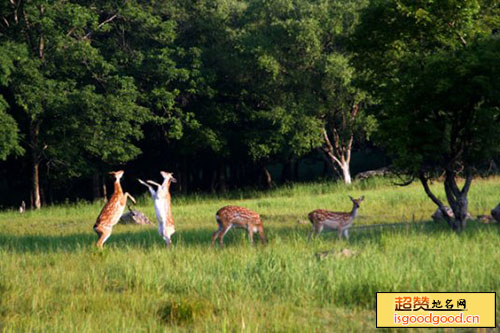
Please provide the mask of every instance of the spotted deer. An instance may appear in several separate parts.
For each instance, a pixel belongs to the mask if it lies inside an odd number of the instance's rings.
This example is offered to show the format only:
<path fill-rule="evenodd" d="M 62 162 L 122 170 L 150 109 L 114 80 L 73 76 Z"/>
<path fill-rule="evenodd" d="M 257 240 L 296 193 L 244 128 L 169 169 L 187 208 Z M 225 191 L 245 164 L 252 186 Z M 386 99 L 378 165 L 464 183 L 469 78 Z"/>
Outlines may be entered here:
<path fill-rule="evenodd" d="M 127 192 L 123 193 L 120 180 L 125 172 L 122 170 L 109 173 L 115 177 L 114 188 L 114 192 L 112 196 L 102 209 L 93 228 L 98 236 L 97 247 L 102 249 L 104 244 L 111 235 L 113 226 L 118 223 L 122 215 L 128 199 L 129 197 L 135 205 L 135 199 Z"/>
<path fill-rule="evenodd" d="M 176 179 L 174 178 L 172 173 L 162 171 L 160 172 L 164 179 L 162 184 L 159 184 L 153 181 L 149 180 L 145 182 L 139 179 L 138 180 L 141 184 L 147 187 L 153 200 L 158 224 L 158 231 L 165 241 L 167 247 L 170 247 L 171 243 L 171 237 L 175 232 L 175 227 L 171 208 L 171 196 L 169 190 L 171 183 L 176 183 Z M 155 185 L 157 188 L 156 190 L 149 184 Z"/>
<path fill-rule="evenodd" d="M 364 196 L 362 196 L 358 199 L 353 199 L 350 195 L 349 197 L 353 203 L 353 207 L 351 212 L 334 212 L 326 210 L 321 209 L 315 210 L 309 213 L 308 217 L 313 226 L 313 231 L 309 234 L 309 240 L 313 234 L 316 236 L 321 233 L 324 228 L 328 231 L 336 229 L 337 230 L 339 239 L 341 239 L 342 233 L 347 240 L 348 238 L 348 231 L 357 215 L 358 208 L 360 207 L 360 203 L 364 200 Z"/>
<path fill-rule="evenodd" d="M 214 246 L 217 238 L 219 238 L 220 246 L 223 247 L 223 239 L 227 232 L 234 226 L 240 228 L 248 229 L 250 243 L 253 244 L 253 233 L 258 232 L 262 243 L 265 244 L 267 241 L 264 233 L 264 229 L 259 214 L 243 207 L 233 206 L 225 206 L 217 211 L 216 216 L 216 220 L 218 225 L 218 229 L 212 236 L 212 246 Z"/>

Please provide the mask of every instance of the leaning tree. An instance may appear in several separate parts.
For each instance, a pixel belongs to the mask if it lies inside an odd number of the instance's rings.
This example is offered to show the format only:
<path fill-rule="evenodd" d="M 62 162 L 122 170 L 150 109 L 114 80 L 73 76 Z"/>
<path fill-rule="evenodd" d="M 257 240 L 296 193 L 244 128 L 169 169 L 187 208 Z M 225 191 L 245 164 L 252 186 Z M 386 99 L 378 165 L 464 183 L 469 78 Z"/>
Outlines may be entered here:
<path fill-rule="evenodd" d="M 468 203 L 468 193 L 475 173 L 480 165 L 500 152 L 500 39 L 493 28 L 498 22 L 498 6 L 492 1 L 465 1 L 445 0 L 437 2 L 431 1 L 391 1 L 381 0 L 372 2 L 364 13 L 355 43 L 358 53 L 356 64 L 363 73 L 366 84 L 380 101 L 378 120 L 380 124 L 379 134 L 383 143 L 394 156 L 395 166 L 412 180 L 419 179 L 426 193 L 441 210 L 451 228 L 457 230 L 465 229 Z M 430 188 L 429 179 L 436 175 L 443 175 L 446 198 L 455 216 L 453 220 L 445 212 L 445 205 Z"/>

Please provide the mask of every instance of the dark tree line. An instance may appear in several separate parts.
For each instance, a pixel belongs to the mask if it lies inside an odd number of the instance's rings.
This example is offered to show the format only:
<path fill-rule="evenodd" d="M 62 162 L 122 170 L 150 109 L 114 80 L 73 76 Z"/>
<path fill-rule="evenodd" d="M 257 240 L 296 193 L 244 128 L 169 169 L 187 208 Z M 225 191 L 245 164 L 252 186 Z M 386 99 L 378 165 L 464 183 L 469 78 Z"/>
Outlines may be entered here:
<path fill-rule="evenodd" d="M 396 1 L 392 0 L 177 1 L 68 1 L 10 0 L 0 3 L 0 154 L 2 179 L 0 185 L 7 206 L 23 197 L 36 207 L 68 197 L 105 197 L 106 172 L 119 168 L 126 169 L 126 186 L 135 187 L 134 177 L 156 177 L 160 168 L 175 172 L 181 190 L 225 191 L 228 187 L 257 186 L 271 187 L 274 181 L 269 165 L 282 165 L 280 180 L 294 180 L 304 158 L 324 162 L 323 174 L 335 174 L 347 184 L 351 183 L 351 154 L 364 146 L 386 151 L 400 174 L 420 180 L 434 203 L 445 206 L 427 187 L 428 178 L 445 171 L 447 199 L 459 220 L 466 209 L 466 197 L 472 178 L 479 168 L 499 155 L 499 39 L 499 4 L 491 0 Z M 465 178 L 465 185 L 458 189 L 457 180 Z"/>

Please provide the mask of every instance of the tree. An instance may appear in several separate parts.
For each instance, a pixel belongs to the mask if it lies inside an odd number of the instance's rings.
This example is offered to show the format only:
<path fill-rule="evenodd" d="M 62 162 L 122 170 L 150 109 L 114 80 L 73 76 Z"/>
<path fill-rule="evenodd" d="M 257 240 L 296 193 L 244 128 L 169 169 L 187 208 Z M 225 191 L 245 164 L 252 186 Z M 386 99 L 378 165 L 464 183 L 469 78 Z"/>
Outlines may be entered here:
<path fill-rule="evenodd" d="M 461 1 L 447 0 L 438 2 L 430 1 L 373 1 L 364 13 L 354 46 L 358 49 L 357 65 L 364 73 L 367 85 L 379 100 L 380 139 L 394 156 L 396 167 L 412 179 L 420 179 L 426 193 L 441 210 L 453 230 L 465 229 L 468 204 L 467 196 L 477 167 L 499 153 L 500 89 L 499 73 L 500 57 L 500 45 L 498 37 L 492 34 L 495 19 L 498 23 L 498 6 L 492 1 Z M 455 215 L 455 220 L 449 219 L 443 203 L 431 190 L 428 184 L 429 179 L 435 174 L 444 174 L 444 188 L 447 200 Z M 463 176 L 465 182 L 460 187 L 460 180 Z"/>
<path fill-rule="evenodd" d="M 254 91 L 257 100 L 253 104 L 262 116 L 281 126 L 272 131 L 284 141 L 268 140 L 274 137 L 263 131 L 263 139 L 269 143 L 262 145 L 251 145 L 250 149 L 269 147 L 275 147 L 274 153 L 287 152 L 291 156 L 299 157 L 317 146 L 334 170 L 341 169 L 344 182 L 350 185 L 351 179 L 349 167 L 351 154 L 355 135 L 359 138 L 374 129 L 376 119 L 366 115 L 363 109 L 369 100 L 367 94 L 355 85 L 355 72 L 350 63 L 352 53 L 347 47 L 347 41 L 358 21 L 358 12 L 365 5 L 365 1 L 345 1 L 337 4 L 330 1 L 310 2 L 287 1 L 278 3 L 261 2 L 257 1 L 250 5 L 246 17 L 243 50 L 247 51 L 249 62 L 248 71 L 253 71 L 254 84 L 247 90 Z"/>
<path fill-rule="evenodd" d="M 141 137 L 140 125 L 148 119 L 149 111 L 137 104 L 138 94 L 133 79 L 119 72 L 92 43 L 92 36 L 99 31 L 107 31 L 110 23 L 118 16 L 117 11 L 121 8 L 114 8 L 111 15 L 107 16 L 109 7 L 86 6 L 85 2 L 47 1 L 26 1 L 20 0 L 2 4 L 3 21 L 0 32 L 0 46 L 13 44 L 18 51 L 14 60 L 15 68 L 11 75 L 6 94 L 12 97 L 11 108 L 14 114 L 25 126 L 27 141 L 26 147 L 30 153 L 32 168 L 32 195 L 34 207 L 41 208 L 40 177 L 40 168 L 43 161 L 48 168 L 63 170 L 65 175 L 74 176 L 88 169 L 92 158 L 111 163 L 121 163 L 137 156 L 139 150 L 131 141 Z"/>

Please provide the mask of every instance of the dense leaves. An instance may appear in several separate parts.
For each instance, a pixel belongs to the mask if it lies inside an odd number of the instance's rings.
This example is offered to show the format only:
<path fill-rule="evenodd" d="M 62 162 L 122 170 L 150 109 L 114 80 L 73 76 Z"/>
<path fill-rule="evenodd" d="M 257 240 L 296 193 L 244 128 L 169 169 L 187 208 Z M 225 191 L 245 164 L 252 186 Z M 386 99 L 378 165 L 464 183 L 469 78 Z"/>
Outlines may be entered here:
<path fill-rule="evenodd" d="M 447 200 L 457 218 L 457 224 L 448 221 L 453 228 L 462 229 L 465 225 L 468 204 L 467 195 L 473 175 L 482 164 L 498 155 L 500 144 L 500 72 L 500 43 L 497 35 L 499 6 L 495 1 L 462 1 L 381 1 L 374 1 L 364 12 L 353 43 L 359 52 L 356 61 L 364 76 L 365 84 L 380 101 L 378 116 L 380 124 L 379 137 L 395 158 L 395 164 L 403 173 L 420 179 L 427 193 L 438 206 L 444 210 L 443 203 L 430 191 L 427 182 L 434 175 L 444 174 Z M 461 176 L 466 179 L 462 189 L 457 184 Z"/>
<path fill-rule="evenodd" d="M 305 157 L 322 160 L 349 184 L 351 153 L 375 136 L 392 153 L 396 167 L 408 174 L 427 177 L 440 167 L 450 169 L 453 177 L 464 171 L 472 174 L 472 168 L 498 155 L 498 40 L 493 33 L 500 23 L 497 1 L 481 1 L 331 0 L 120 1 L 73 1 L 10 0 L 0 3 L 0 159 L 5 161 L 5 176 L 20 169 L 25 180 L 18 198 L 27 198 L 29 192 L 36 207 L 58 190 L 78 183 L 93 189 L 93 197 L 103 196 L 104 173 L 113 168 L 125 168 L 151 177 L 164 168 L 177 173 L 178 189 L 224 190 L 229 180 L 235 186 L 258 184 L 263 175 L 268 187 L 274 182 L 267 166 L 282 163 L 282 177 L 286 180 L 297 161 Z M 59 200 L 69 192 L 62 191 Z"/>

